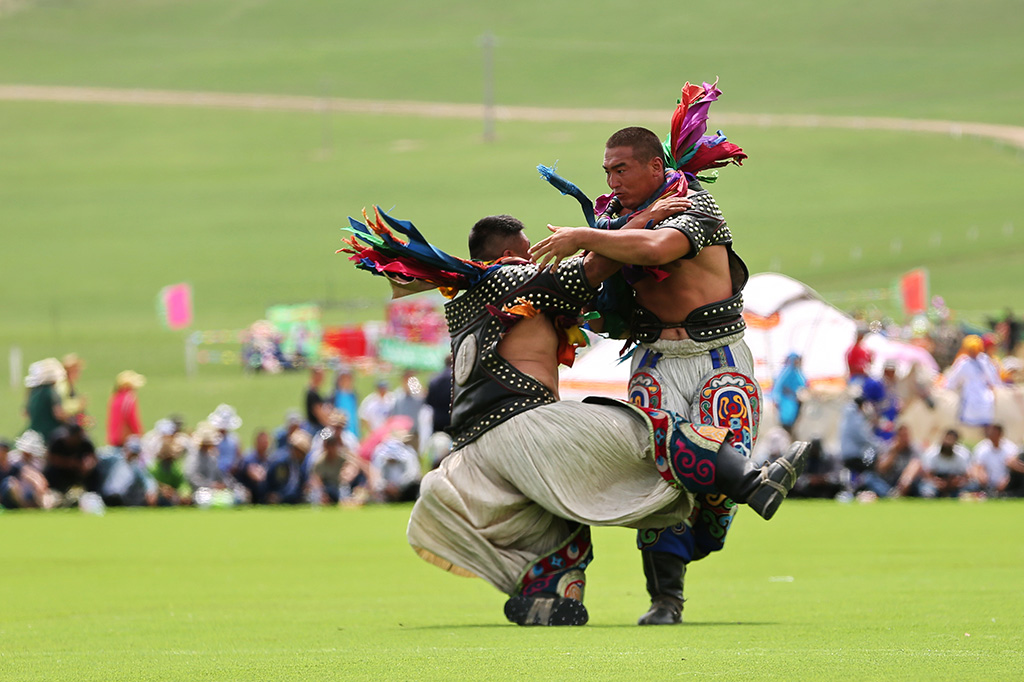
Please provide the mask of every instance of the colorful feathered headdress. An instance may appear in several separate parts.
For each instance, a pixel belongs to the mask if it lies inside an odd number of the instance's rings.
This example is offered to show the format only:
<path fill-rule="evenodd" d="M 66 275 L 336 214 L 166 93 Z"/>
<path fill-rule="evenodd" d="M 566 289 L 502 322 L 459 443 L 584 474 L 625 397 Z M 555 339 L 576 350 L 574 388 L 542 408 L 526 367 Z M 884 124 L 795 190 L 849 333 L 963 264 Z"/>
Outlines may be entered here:
<path fill-rule="evenodd" d="M 716 135 L 705 135 L 710 105 L 723 93 L 717 87 L 717 78 L 714 84 L 704 83 L 700 86 L 685 84 L 671 119 L 670 131 L 663 144 L 665 160 L 668 166 L 678 172 L 682 181 L 678 184 L 685 192 L 685 177 L 689 175 L 705 182 L 713 182 L 718 178 L 716 169 L 731 163 L 740 165 L 747 156 L 740 147 L 727 141 L 726 136 L 719 130 Z M 612 219 L 601 215 L 609 205 L 612 195 L 603 195 L 594 202 L 576 185 L 557 174 L 553 168 L 538 164 L 537 168 L 543 178 L 563 194 L 573 196 L 579 203 L 589 226 L 607 229 L 615 229 L 622 226 L 627 220 L 622 217 Z"/>
<path fill-rule="evenodd" d="M 666 160 L 676 170 L 696 175 L 702 171 L 722 167 L 731 162 L 740 165 L 747 156 L 740 147 L 727 141 L 721 130 L 714 136 L 705 135 L 710 104 L 715 102 L 722 93 L 717 87 L 718 80 L 713 84 L 704 83 L 700 86 L 687 83 L 683 86 L 678 104 L 672 116 L 670 132 L 664 144 Z"/>
<path fill-rule="evenodd" d="M 411 222 L 393 218 L 375 206 L 372 220 L 363 210 L 364 223 L 349 217 L 350 228 L 341 228 L 355 235 L 342 241 L 348 246 L 337 251 L 352 254 L 349 258 L 358 268 L 388 279 L 392 287 L 393 298 L 436 288 L 449 298 L 479 282 L 495 265 L 460 258 L 450 255 L 429 243 Z M 408 239 L 396 236 L 396 232 Z"/>

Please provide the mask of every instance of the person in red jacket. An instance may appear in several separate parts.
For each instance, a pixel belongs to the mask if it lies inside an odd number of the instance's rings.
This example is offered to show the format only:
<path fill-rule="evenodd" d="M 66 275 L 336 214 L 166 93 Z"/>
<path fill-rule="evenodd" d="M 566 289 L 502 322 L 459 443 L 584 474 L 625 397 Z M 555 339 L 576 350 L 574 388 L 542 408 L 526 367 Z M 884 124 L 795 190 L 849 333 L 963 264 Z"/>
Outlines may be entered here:
<path fill-rule="evenodd" d="M 867 328 L 858 327 L 856 334 L 856 339 L 854 344 L 846 354 L 846 359 L 848 367 L 849 375 L 851 381 L 862 379 L 867 376 L 869 371 L 872 360 L 872 353 L 864 346 L 863 341 L 868 332 Z"/>
<path fill-rule="evenodd" d="M 127 370 L 118 374 L 115 381 L 115 389 L 108 406 L 107 435 L 107 444 L 122 448 L 128 436 L 133 435 L 141 436 L 143 432 L 137 401 L 136 390 L 145 385 L 145 377 L 131 370 Z"/>

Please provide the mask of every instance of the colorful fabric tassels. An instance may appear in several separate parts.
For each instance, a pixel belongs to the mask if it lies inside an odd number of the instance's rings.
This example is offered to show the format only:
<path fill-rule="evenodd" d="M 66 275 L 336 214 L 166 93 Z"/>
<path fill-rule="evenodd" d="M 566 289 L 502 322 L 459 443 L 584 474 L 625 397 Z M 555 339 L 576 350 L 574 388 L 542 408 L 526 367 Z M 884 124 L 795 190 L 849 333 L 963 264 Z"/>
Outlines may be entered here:
<path fill-rule="evenodd" d="M 388 278 L 392 286 L 394 298 L 435 288 L 449 298 L 479 282 L 495 266 L 452 256 L 430 244 L 411 222 L 393 218 L 375 206 L 372 220 L 363 210 L 364 223 L 349 217 L 350 227 L 341 229 L 351 232 L 355 236 L 341 240 L 348 246 L 337 251 L 352 254 L 349 259 L 360 269 Z M 406 242 L 395 233 L 408 237 Z"/>

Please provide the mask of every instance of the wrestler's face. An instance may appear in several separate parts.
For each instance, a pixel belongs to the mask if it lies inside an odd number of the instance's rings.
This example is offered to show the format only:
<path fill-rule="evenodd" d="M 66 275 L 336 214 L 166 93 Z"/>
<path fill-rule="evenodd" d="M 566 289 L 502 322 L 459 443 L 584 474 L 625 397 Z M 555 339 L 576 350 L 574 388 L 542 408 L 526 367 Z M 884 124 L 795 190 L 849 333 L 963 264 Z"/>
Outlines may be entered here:
<path fill-rule="evenodd" d="M 603 165 L 608 185 L 625 209 L 635 209 L 648 199 L 660 188 L 664 181 L 664 166 L 661 159 L 653 158 L 646 162 L 637 161 L 632 147 L 614 147 L 605 149 Z"/>
<path fill-rule="evenodd" d="M 515 257 L 530 261 L 530 255 L 529 251 L 531 244 L 529 239 L 523 231 L 509 237 L 505 244 L 505 249 L 502 254 L 503 258 Z"/>

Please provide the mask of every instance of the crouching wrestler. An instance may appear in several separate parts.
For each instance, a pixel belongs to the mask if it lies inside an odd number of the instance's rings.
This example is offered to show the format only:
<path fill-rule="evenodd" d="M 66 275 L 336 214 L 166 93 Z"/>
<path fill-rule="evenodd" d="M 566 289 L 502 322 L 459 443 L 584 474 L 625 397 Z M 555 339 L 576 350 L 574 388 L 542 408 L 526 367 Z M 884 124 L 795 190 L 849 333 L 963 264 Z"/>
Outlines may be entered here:
<path fill-rule="evenodd" d="M 594 296 L 596 285 L 620 266 L 599 257 L 575 257 L 547 270 L 526 261 L 530 244 L 519 221 L 509 216 L 492 216 L 478 222 L 469 235 L 471 261 L 492 262 L 478 279 L 445 306 L 453 350 L 452 454 L 424 478 L 408 527 L 408 541 L 422 558 L 460 576 L 479 576 L 509 596 L 504 608 L 507 619 L 520 625 L 583 625 L 589 618 L 583 603 L 586 568 L 593 556 L 590 537 L 591 525 L 615 525 L 639 529 L 660 528 L 682 523 L 692 511 L 693 495 L 716 491 L 753 508 L 770 519 L 801 471 L 805 449 L 802 443 L 767 468 L 756 468 L 729 443 L 732 434 L 726 429 L 693 424 L 672 412 L 634 406 L 625 402 L 594 398 L 582 402 L 558 400 L 557 360 L 572 353 L 571 333 L 582 307 Z"/>

